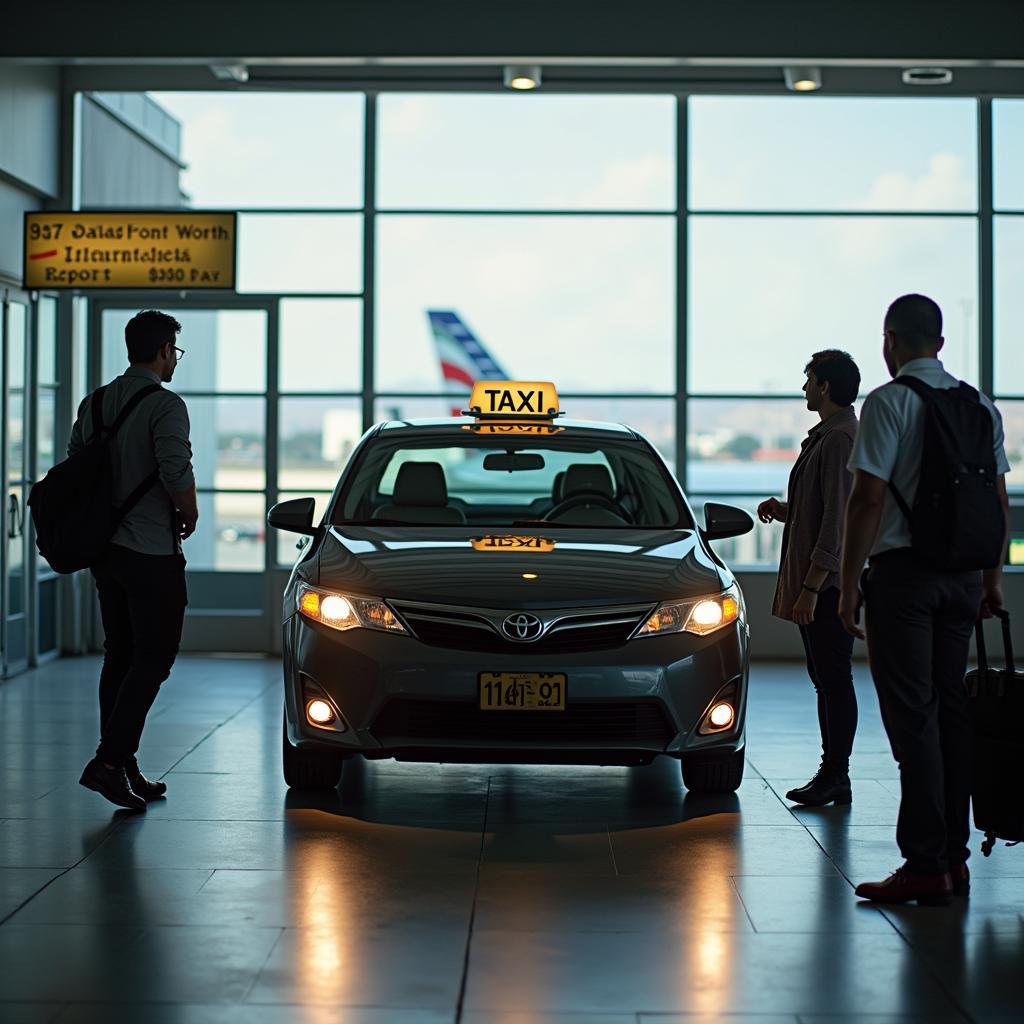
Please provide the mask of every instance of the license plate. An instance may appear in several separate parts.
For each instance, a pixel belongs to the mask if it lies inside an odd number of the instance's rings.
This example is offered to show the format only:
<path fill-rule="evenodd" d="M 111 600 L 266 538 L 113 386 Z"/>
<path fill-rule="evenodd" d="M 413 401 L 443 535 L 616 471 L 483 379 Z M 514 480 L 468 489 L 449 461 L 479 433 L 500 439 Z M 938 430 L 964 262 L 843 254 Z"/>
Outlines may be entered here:
<path fill-rule="evenodd" d="M 494 673 L 484 672 L 479 675 L 480 695 L 480 708 L 486 710 L 565 710 L 566 704 L 567 678 L 564 673 L 516 673 L 508 672 Z"/>

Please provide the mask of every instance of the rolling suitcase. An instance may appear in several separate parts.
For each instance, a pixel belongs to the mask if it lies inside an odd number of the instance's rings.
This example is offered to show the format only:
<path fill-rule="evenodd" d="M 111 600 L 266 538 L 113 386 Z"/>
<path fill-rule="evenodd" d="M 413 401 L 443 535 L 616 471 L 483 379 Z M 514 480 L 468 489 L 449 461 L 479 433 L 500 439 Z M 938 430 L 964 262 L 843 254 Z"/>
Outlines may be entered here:
<path fill-rule="evenodd" d="M 981 621 L 976 626 L 978 668 L 966 674 L 974 731 L 974 752 L 972 798 L 975 827 L 986 834 L 981 852 L 989 857 L 997 840 L 1005 840 L 1011 845 L 1024 841 L 1024 673 L 1015 669 L 1009 613 L 999 609 L 996 614 L 1001 621 L 1005 658 L 1005 668 L 994 668 L 989 665 Z"/>

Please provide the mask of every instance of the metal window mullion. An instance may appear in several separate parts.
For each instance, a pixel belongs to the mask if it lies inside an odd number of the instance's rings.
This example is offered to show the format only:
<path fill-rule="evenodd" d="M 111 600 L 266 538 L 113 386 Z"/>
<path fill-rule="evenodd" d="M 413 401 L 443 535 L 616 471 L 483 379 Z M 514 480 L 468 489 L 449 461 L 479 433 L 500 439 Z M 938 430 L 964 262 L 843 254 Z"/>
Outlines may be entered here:
<path fill-rule="evenodd" d="M 363 261 L 362 358 L 362 429 L 367 431 L 374 421 L 376 266 L 376 190 L 377 128 L 377 93 L 367 91 L 364 118 L 364 182 Z"/>
<path fill-rule="evenodd" d="M 265 477 L 263 494 L 264 502 L 263 522 L 270 505 L 276 502 L 277 482 L 279 418 L 278 383 L 280 359 L 279 302 L 274 300 L 266 307 L 266 376 L 264 400 L 265 406 L 264 415 L 265 427 L 264 450 Z M 275 616 L 271 614 L 274 596 L 270 571 L 275 565 L 276 532 L 269 529 L 264 529 L 264 581 L 265 589 L 263 606 L 266 613 L 268 633 L 266 638 L 268 650 L 272 649 L 272 637 L 270 631 L 274 629 Z"/>
<path fill-rule="evenodd" d="M 644 217 L 670 218 L 676 212 L 670 209 L 627 209 L 619 208 L 597 209 L 574 209 L 554 208 L 550 209 L 480 208 L 439 208 L 384 208 L 376 211 L 382 216 L 428 217 L 432 216 L 445 217 L 543 217 L 566 218 L 605 217 L 621 218 Z"/>
<path fill-rule="evenodd" d="M 978 103 L 978 273 L 980 386 L 982 391 L 991 396 L 995 394 L 994 362 L 994 232 L 992 99 L 988 97 L 980 97 Z"/>
<path fill-rule="evenodd" d="M 613 401 L 617 400 L 646 401 L 650 400 L 661 401 L 672 400 L 677 392 L 642 393 L 638 392 L 577 392 L 559 390 L 559 400 L 604 400 Z M 377 399 L 405 399 L 450 400 L 454 397 L 451 393 L 437 392 L 419 392 L 382 391 L 374 393 Z M 335 395 L 326 395 L 322 393 L 315 393 L 308 396 L 300 395 L 295 397 L 345 397 L 342 393 Z"/>
<path fill-rule="evenodd" d="M 675 349 L 676 363 L 675 386 L 676 474 L 685 492 L 687 483 L 688 447 L 687 442 L 688 420 L 688 350 L 689 342 L 688 319 L 688 272 L 689 250 L 688 221 L 688 94 L 679 94 L 676 98 L 676 256 Z"/>
<path fill-rule="evenodd" d="M 787 209 L 783 208 L 739 209 L 707 209 L 689 210 L 694 216 L 728 218 L 771 218 L 792 217 L 804 219 L 825 217 L 862 219 L 869 218 L 923 219 L 932 218 L 970 218 L 977 215 L 973 210 L 895 210 L 881 209 L 877 210 L 865 209 Z"/>

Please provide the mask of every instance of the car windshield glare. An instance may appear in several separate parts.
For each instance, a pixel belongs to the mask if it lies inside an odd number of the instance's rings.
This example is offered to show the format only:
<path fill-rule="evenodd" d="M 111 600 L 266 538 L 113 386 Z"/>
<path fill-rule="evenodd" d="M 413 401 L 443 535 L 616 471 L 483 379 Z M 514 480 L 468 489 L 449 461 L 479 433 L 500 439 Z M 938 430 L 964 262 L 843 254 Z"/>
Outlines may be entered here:
<path fill-rule="evenodd" d="M 467 434 L 464 438 L 377 438 L 362 451 L 331 511 L 331 524 L 510 527 L 548 524 L 559 527 L 626 529 L 693 528 L 693 521 L 667 468 L 645 440 L 568 437 L 484 438 Z"/>

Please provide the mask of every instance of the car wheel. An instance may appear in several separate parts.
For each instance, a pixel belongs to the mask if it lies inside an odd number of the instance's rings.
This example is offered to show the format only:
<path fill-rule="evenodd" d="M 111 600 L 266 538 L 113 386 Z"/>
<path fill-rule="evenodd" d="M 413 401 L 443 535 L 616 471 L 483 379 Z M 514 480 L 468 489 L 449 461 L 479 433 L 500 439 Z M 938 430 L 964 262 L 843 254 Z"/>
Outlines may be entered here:
<path fill-rule="evenodd" d="M 742 782 L 745 760 L 745 750 L 724 754 L 702 753 L 689 754 L 681 756 L 681 768 L 684 785 L 691 793 L 731 793 L 736 791 Z"/>
<path fill-rule="evenodd" d="M 328 750 L 307 750 L 295 747 L 289 741 L 287 731 L 287 720 L 285 715 L 283 726 L 283 772 L 286 783 L 290 788 L 305 790 L 330 790 L 337 787 L 341 778 L 346 754 Z"/>

